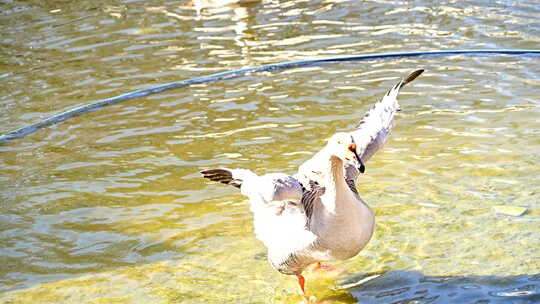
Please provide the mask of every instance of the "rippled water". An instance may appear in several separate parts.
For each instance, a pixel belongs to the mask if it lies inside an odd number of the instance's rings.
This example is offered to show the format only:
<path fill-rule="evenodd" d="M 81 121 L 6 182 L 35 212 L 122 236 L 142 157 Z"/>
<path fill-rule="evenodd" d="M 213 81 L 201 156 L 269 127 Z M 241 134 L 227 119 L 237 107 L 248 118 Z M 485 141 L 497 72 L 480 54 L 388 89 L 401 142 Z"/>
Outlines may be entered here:
<path fill-rule="evenodd" d="M 0 302 L 13 303 L 295 303 L 300 300 L 294 280 L 273 270 L 265 260 L 264 248 L 253 236 L 251 218 L 246 201 L 234 188 L 205 182 L 197 171 L 212 166 L 245 167 L 259 172 L 293 172 L 337 130 L 348 130 L 398 78 L 419 67 L 428 70 L 401 94 L 402 111 L 397 118 L 397 126 L 385 149 L 370 160 L 357 188 L 376 213 L 376 236 L 356 259 L 335 263 L 350 273 L 337 281 L 315 274 L 308 275 L 308 292 L 321 301 L 333 303 L 447 303 L 498 303 L 510 299 L 518 303 L 533 303 L 539 299 L 540 239 L 540 58 L 536 56 L 452 56 L 346 63 L 267 73 L 186 88 L 129 101 L 72 119 L 0 147 Z M 0 1 L 0 132 L 5 132 L 46 117 L 70 107 L 167 82 L 249 66 L 299 59 L 381 52 L 444 49 L 496 48 L 526 49 L 540 46 L 540 7 L 536 1 L 402 1 L 264 1 L 243 6 L 202 7 L 181 1 L 88 1 L 84 2 L 32 1 Z M 520 218 L 497 214 L 493 207 L 500 205 L 527 207 L 528 212 Z M 362 284 L 367 274 L 383 274 Z"/>

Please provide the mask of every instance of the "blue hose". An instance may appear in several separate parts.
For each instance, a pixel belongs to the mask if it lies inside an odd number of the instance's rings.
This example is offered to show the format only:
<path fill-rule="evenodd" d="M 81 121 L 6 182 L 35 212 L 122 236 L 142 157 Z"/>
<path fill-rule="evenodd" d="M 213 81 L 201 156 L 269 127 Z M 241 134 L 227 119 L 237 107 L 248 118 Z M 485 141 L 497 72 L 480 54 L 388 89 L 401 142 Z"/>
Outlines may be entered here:
<path fill-rule="evenodd" d="M 292 61 L 245 68 L 202 76 L 180 81 L 163 84 L 147 89 L 135 91 L 73 108 L 48 118 L 12 131 L 0 136 L 0 144 L 28 135 L 40 129 L 63 121 L 69 118 L 99 109 L 106 106 L 130 99 L 144 97 L 153 94 L 197 84 L 206 83 L 241 77 L 249 73 L 260 72 L 278 71 L 326 63 L 333 63 L 351 61 L 359 61 L 392 58 L 416 57 L 420 56 L 441 55 L 458 55 L 462 54 L 473 55 L 501 54 L 510 55 L 540 54 L 540 50 L 447 50 L 445 51 L 428 51 L 410 52 L 384 53 L 360 55 L 343 57 L 338 57 Z"/>

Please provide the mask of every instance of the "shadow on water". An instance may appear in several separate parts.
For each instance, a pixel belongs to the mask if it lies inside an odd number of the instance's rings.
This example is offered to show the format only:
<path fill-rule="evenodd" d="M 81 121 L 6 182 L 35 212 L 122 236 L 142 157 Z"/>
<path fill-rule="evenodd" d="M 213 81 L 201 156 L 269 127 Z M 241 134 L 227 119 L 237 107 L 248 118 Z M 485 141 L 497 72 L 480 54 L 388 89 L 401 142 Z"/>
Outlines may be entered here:
<path fill-rule="evenodd" d="M 521 304 L 530 303 L 540 303 L 540 274 L 530 275 L 504 276 L 479 276 L 474 275 L 466 276 L 428 276 L 419 272 L 398 270 L 383 273 L 359 274 L 346 277 L 339 281 L 340 289 L 345 289 L 356 298 L 358 302 L 363 304 L 386 303 L 398 304 L 427 303 L 439 304 L 446 303 L 465 303 L 484 304 L 507 303 Z M 323 304 L 338 299 L 327 298 L 322 300 Z"/>

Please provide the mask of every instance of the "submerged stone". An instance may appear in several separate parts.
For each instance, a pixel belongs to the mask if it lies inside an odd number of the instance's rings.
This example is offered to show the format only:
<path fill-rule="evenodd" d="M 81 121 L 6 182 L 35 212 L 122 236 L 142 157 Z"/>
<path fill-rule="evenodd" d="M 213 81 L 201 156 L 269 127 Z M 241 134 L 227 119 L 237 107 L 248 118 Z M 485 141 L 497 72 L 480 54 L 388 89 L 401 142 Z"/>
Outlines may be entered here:
<path fill-rule="evenodd" d="M 493 208 L 497 213 L 505 215 L 516 216 L 521 216 L 525 214 L 528 210 L 527 208 L 517 206 L 503 205 L 498 205 L 493 207 Z"/>

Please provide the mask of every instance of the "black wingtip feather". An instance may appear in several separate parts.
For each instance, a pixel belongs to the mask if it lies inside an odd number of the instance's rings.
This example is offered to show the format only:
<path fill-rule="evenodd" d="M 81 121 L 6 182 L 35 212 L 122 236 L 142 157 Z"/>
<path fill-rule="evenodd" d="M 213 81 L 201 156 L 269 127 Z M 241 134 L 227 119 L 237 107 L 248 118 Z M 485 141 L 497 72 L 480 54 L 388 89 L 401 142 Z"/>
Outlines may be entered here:
<path fill-rule="evenodd" d="M 400 89 L 407 84 L 411 82 L 417 78 L 420 75 L 424 72 L 424 69 L 420 69 L 418 70 L 417 70 L 408 75 L 400 84 Z"/>
<path fill-rule="evenodd" d="M 223 169 L 205 169 L 207 170 L 202 170 L 200 173 L 202 174 L 204 178 L 207 178 L 213 181 L 218 182 L 225 184 L 231 185 L 235 187 L 240 188 L 242 181 L 238 179 L 234 179 L 231 172 L 229 170 Z"/>

